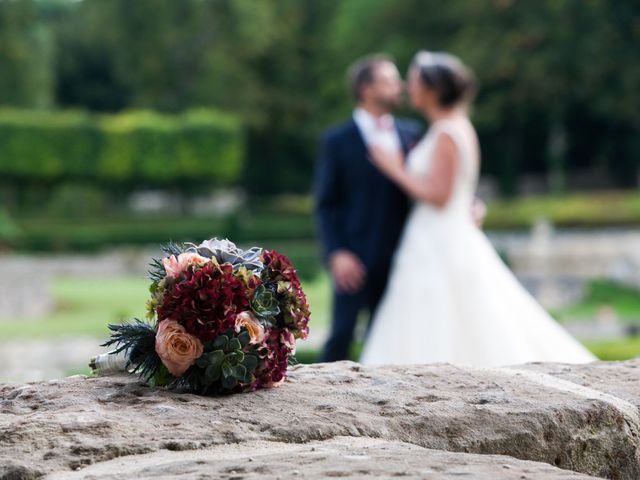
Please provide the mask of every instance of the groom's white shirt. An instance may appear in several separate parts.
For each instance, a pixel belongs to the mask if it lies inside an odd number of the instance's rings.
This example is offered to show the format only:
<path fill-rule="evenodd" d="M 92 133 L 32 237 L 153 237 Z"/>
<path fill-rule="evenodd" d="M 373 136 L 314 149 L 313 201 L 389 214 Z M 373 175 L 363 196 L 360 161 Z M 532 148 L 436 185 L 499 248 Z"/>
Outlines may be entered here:
<path fill-rule="evenodd" d="M 391 151 L 399 151 L 401 148 L 401 143 L 395 126 L 395 122 L 393 116 L 389 114 L 384 115 L 378 118 L 362 108 L 356 108 L 353 113 L 353 118 L 361 133 L 365 143 L 368 147 L 376 145 Z"/>

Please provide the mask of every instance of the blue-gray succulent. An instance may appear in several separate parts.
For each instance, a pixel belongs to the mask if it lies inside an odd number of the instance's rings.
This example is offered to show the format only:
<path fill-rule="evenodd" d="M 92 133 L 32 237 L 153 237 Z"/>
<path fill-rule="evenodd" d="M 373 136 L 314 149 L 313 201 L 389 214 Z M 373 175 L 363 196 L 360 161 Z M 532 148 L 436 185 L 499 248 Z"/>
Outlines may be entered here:
<path fill-rule="evenodd" d="M 249 270 L 258 274 L 264 269 L 264 265 L 260 259 L 263 250 L 257 246 L 247 250 L 243 250 L 239 248 L 232 242 L 227 239 L 222 240 L 214 238 L 204 241 L 199 246 L 192 243 L 188 243 L 187 252 L 194 252 L 206 258 L 214 258 L 220 263 L 230 263 L 235 270 L 243 266 Z"/>

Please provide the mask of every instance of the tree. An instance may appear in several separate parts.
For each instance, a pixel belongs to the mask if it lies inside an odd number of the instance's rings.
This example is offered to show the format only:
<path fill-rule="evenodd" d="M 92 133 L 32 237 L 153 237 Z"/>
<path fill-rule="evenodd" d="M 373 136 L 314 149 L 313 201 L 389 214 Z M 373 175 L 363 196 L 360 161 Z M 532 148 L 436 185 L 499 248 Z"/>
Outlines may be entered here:
<path fill-rule="evenodd" d="M 348 66 L 357 56 L 381 50 L 393 54 L 404 71 L 417 49 L 446 50 L 458 55 L 476 71 L 480 88 L 473 115 L 482 141 L 484 172 L 498 177 L 504 192 L 515 193 L 522 172 L 547 175 L 551 188 L 562 191 L 576 170 L 598 169 L 618 185 L 635 185 L 640 155 L 640 64 L 635 60 L 640 46 L 640 5 L 637 1 L 575 0 L 449 0 L 280 0 L 276 1 L 232 0 L 87 0 L 72 2 L 65 0 L 0 0 L 0 104 L 116 111 L 139 107 L 175 113 L 196 106 L 214 107 L 240 115 L 246 125 L 248 149 L 244 185 L 252 193 L 309 190 L 317 139 L 323 128 L 347 116 L 352 107 L 343 80 Z"/>
<path fill-rule="evenodd" d="M 53 76 L 51 66 L 50 37 L 47 30 L 39 18 L 37 6 L 30 0 L 0 0 L 0 104 L 39 108 L 50 106 L 52 101 L 52 93 Z"/>

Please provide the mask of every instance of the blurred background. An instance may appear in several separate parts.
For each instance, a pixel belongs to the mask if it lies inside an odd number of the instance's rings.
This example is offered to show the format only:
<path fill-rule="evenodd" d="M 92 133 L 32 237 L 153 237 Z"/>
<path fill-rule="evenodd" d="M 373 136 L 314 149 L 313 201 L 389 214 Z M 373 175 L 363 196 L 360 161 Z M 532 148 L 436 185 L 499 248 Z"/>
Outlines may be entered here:
<path fill-rule="evenodd" d="M 329 322 L 330 283 L 320 261 L 313 227 L 311 187 L 318 137 L 324 128 L 349 116 L 352 108 L 344 81 L 347 66 L 360 55 L 377 51 L 393 54 L 403 72 L 418 49 L 447 50 L 458 55 L 477 72 L 480 88 L 473 116 L 484 152 L 480 193 L 490 209 L 485 228 L 495 246 L 531 293 L 603 360 L 640 356 L 640 23 L 640 4 L 635 0 L 448 0 L 0 0 L 0 381 L 25 381 L 89 372 L 85 364 L 108 334 L 106 324 L 143 316 L 148 284 L 144 271 L 160 243 L 226 236 L 243 246 L 256 244 L 281 250 L 297 264 L 312 306 L 312 338 L 300 347 L 300 361 L 314 361 Z"/>

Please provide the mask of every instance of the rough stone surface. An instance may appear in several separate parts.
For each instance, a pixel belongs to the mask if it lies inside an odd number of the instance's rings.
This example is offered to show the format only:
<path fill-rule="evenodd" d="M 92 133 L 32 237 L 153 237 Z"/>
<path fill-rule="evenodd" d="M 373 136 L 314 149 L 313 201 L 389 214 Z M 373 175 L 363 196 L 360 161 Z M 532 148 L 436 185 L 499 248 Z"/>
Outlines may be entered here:
<path fill-rule="evenodd" d="M 159 452 L 131 457 L 123 457 L 89 466 L 76 472 L 55 473 L 49 477 L 53 480 L 75 480 L 82 479 L 119 480 L 123 478 L 152 479 L 178 477 L 183 478 L 252 479 L 279 478 L 355 478 L 359 479 L 374 478 L 435 479 L 515 480 L 538 478 L 576 480 L 598 478 L 559 469 L 542 463 L 517 460 L 511 457 L 447 452 L 425 449 L 415 445 L 377 439 L 346 437 L 338 437 L 327 441 L 315 441 L 303 444 L 275 442 L 247 442 L 239 448 L 237 444 L 224 445 L 186 452 Z"/>
<path fill-rule="evenodd" d="M 289 381 L 279 388 L 228 397 L 208 398 L 145 387 L 130 377 L 72 378 L 24 385 L 0 385 L 0 479 L 35 478 L 46 474 L 58 478 L 108 478 L 112 475 L 160 478 L 184 472 L 187 478 L 203 478 L 204 474 L 220 478 L 256 478 L 261 472 L 270 478 L 351 476 L 356 477 L 397 475 L 418 478 L 562 478 L 587 478 L 568 471 L 614 479 L 640 479 L 640 374 L 640 360 L 577 366 L 539 364 L 497 369 L 474 369 L 442 365 L 373 368 L 347 362 L 294 367 Z M 371 460 L 359 463 L 355 457 L 367 454 Z M 327 453 L 317 457 L 309 453 L 311 448 Z"/>

